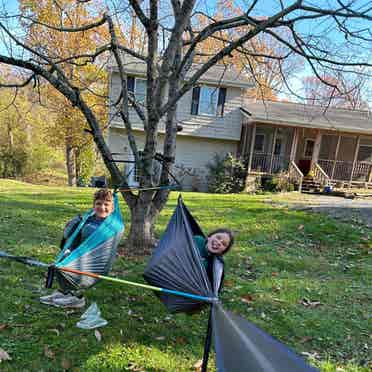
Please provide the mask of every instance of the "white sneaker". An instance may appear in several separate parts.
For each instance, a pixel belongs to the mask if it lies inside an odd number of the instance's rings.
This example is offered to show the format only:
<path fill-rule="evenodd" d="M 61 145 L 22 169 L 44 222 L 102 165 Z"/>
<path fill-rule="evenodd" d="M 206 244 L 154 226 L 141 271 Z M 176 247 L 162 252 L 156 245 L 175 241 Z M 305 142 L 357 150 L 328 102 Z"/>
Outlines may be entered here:
<path fill-rule="evenodd" d="M 85 297 L 79 298 L 75 296 L 69 295 L 69 296 L 62 298 L 57 298 L 53 300 L 53 305 L 57 307 L 70 308 L 81 308 L 85 306 Z"/>
<path fill-rule="evenodd" d="M 53 305 L 53 301 L 58 298 L 63 298 L 67 296 L 68 296 L 57 290 L 52 293 L 52 294 L 40 297 L 39 300 L 41 303 L 49 305 Z"/>

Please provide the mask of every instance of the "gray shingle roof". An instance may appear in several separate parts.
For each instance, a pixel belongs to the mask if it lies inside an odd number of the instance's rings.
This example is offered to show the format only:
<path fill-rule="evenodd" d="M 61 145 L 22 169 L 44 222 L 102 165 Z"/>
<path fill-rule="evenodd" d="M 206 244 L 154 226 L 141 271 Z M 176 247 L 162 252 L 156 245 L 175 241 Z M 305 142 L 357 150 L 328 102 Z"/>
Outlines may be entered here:
<path fill-rule="evenodd" d="M 235 87 L 246 89 L 253 87 L 255 85 L 246 73 L 238 70 L 231 66 L 227 68 L 222 65 L 215 65 L 208 70 L 199 80 L 200 83 L 207 83 L 211 84 Z M 146 64 L 141 60 L 135 58 L 127 54 L 126 53 L 123 57 L 124 66 L 125 70 L 128 74 L 132 74 L 136 76 L 144 77 L 146 72 Z M 194 63 L 187 74 L 187 77 L 191 77 L 200 66 L 200 65 Z M 111 64 L 110 68 L 114 71 L 119 70 L 115 64 Z"/>
<path fill-rule="evenodd" d="M 243 111 L 248 111 L 251 115 L 250 120 L 258 122 L 277 124 L 292 126 L 298 126 L 306 128 L 313 128 L 364 134 L 372 134 L 372 113 L 368 111 L 352 110 L 332 107 L 326 108 L 321 106 L 309 105 L 299 103 L 266 101 L 246 101 L 242 109 L 243 114 L 248 115 Z"/>

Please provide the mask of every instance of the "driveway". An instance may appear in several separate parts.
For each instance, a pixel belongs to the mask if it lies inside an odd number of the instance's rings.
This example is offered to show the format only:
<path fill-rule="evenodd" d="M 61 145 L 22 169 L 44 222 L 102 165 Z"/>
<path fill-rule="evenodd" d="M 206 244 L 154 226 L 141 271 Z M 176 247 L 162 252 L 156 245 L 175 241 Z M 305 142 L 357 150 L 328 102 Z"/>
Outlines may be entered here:
<path fill-rule="evenodd" d="M 308 194 L 290 193 L 285 193 L 270 198 L 266 201 L 273 204 L 285 205 L 292 209 L 307 210 L 315 212 L 324 213 L 332 217 L 347 221 L 358 222 L 368 227 L 372 227 L 372 198 L 364 198 L 348 199 L 341 197 Z"/>

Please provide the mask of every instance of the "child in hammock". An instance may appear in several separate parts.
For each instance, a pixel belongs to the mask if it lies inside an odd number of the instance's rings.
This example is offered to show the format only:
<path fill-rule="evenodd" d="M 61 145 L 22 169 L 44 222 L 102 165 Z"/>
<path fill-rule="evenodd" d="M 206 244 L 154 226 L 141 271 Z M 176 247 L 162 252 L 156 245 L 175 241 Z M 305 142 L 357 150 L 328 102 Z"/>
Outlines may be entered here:
<path fill-rule="evenodd" d="M 97 229 L 100 225 L 114 210 L 113 195 L 111 191 L 107 189 L 100 189 L 94 193 L 93 203 L 94 215 L 88 218 L 81 230 L 74 240 L 70 248 L 65 252 L 65 256 L 69 255 L 74 250 Z M 44 304 L 60 307 L 80 308 L 85 306 L 85 299 L 75 291 L 75 293 L 69 292 L 65 293 L 60 290 L 58 290 L 50 295 L 40 297 L 40 302 Z M 75 217 L 67 223 L 64 229 L 63 236 L 60 246 L 62 250 L 67 239 L 71 236 L 78 226 L 81 220 L 81 215 Z"/>
<path fill-rule="evenodd" d="M 226 228 L 220 228 L 213 231 L 208 234 L 207 239 L 199 235 L 194 236 L 193 238 L 196 244 L 202 259 L 202 262 L 207 272 L 209 280 L 212 282 L 213 278 L 213 270 L 212 265 L 214 255 L 220 257 L 220 258 L 230 250 L 234 242 L 234 238 L 233 234 L 231 230 Z"/>

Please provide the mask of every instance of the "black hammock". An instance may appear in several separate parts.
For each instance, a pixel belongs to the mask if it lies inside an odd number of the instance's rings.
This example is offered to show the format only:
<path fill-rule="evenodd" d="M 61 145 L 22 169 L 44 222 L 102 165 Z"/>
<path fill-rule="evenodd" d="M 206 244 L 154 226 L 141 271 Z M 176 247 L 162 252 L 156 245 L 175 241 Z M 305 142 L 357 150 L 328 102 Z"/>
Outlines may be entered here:
<path fill-rule="evenodd" d="M 208 332 L 213 334 L 217 368 L 219 372 L 251 371 L 256 372 L 302 372 L 319 371 L 315 368 L 310 366 L 301 358 L 284 345 L 245 319 L 224 309 L 218 298 L 218 293 L 223 273 L 223 263 L 216 257 L 213 261 L 213 283 L 210 283 L 198 250 L 194 243 L 193 236 L 198 235 L 205 235 L 179 196 L 177 206 L 166 229 L 145 270 L 144 276 L 147 282 L 152 285 L 189 293 L 207 298 L 211 307 Z M 161 293 L 158 295 L 170 312 L 188 312 L 205 306 L 208 302 Z M 205 370 L 209 351 L 210 340 L 207 335 L 205 346 L 203 369 Z"/>

